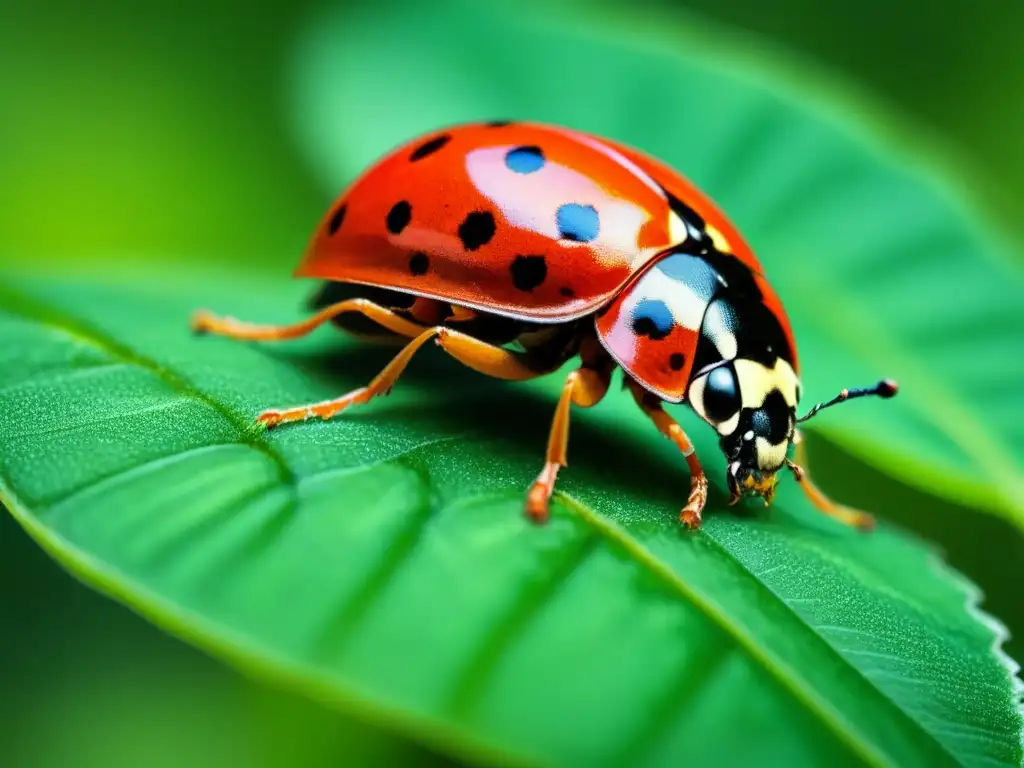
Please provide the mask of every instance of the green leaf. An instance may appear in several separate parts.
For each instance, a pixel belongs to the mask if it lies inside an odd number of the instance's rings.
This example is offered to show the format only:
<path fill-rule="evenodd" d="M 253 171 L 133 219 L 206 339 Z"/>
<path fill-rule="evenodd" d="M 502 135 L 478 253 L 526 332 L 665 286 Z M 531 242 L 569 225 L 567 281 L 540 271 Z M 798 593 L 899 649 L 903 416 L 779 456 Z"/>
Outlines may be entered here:
<path fill-rule="evenodd" d="M 724 512 L 723 467 L 712 434 L 687 419 L 714 480 L 708 521 L 696 535 L 682 531 L 676 517 L 687 490 L 685 466 L 621 392 L 573 419 L 572 466 L 564 472 L 550 525 L 533 527 L 521 515 L 524 490 L 537 471 L 560 376 L 512 387 L 458 367 L 433 347 L 423 351 L 391 395 L 329 423 L 311 422 L 264 434 L 250 427 L 261 408 L 323 399 L 365 383 L 393 353 L 323 331 L 308 339 L 281 345 L 252 345 L 188 334 L 189 313 L 201 304 L 254 320 L 281 321 L 296 317 L 301 287 L 214 273 L 190 273 L 100 285 L 18 280 L 0 290 L 0 498 L 36 539 L 81 578 L 120 598 L 165 628 L 243 667 L 461 757 L 502 764 L 809 764 L 894 766 L 1017 765 L 1021 758 L 1021 723 L 1012 663 L 998 652 L 1003 630 L 977 610 L 974 590 L 922 545 L 885 528 L 866 536 L 819 516 L 787 482 L 770 513 L 742 519 Z"/>
<path fill-rule="evenodd" d="M 347 766 L 401 768 L 443 768 L 452 764 L 389 732 L 370 727 L 290 692 L 260 685 L 144 623 L 137 616 L 69 578 L 19 527 L 0 505 L 0 679 L 4 684 L 0 708 L 5 737 L 0 742 L 0 765 L 51 768 L 73 764 L 78 768 L 181 768 L 221 768 L 232 765 L 260 768 L 337 766 L 342 755 Z"/>
<path fill-rule="evenodd" d="M 295 70 L 295 130 L 326 190 L 336 193 L 370 162 L 407 138 L 452 122 L 497 118 L 533 119 L 563 124 L 623 140 L 666 160 L 708 191 L 747 235 L 789 311 L 799 343 L 807 403 L 832 397 L 841 387 L 870 384 L 887 375 L 900 381 L 903 393 L 892 403 L 850 406 L 824 414 L 812 427 L 862 460 L 907 483 L 983 511 L 999 512 L 1024 530 L 1024 359 L 1024 291 L 1021 273 L 978 229 L 961 205 L 906 148 L 900 158 L 866 130 L 855 133 L 858 106 L 843 108 L 818 85 L 798 100 L 797 88 L 771 79 L 771 67 L 752 58 L 744 43 L 695 26 L 688 34 L 656 34 L 641 41 L 635 18 L 618 24 L 623 43 L 587 35 L 584 9 L 577 7 L 551 15 L 548 27 L 528 23 L 529 16 L 500 3 L 392 3 L 358 14 L 315 16 L 299 48 Z"/>

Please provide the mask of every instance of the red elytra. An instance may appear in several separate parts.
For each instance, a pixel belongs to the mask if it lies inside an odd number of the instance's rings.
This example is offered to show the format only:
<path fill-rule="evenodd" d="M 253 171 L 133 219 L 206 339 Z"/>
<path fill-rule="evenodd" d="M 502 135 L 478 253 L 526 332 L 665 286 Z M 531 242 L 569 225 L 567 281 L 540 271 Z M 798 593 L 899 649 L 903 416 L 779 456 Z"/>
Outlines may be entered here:
<path fill-rule="evenodd" d="M 413 353 L 431 337 L 467 366 L 499 378 L 524 379 L 546 374 L 578 354 L 583 363 L 566 381 L 553 425 L 546 464 L 527 496 L 527 510 L 534 519 L 545 520 L 558 469 L 565 464 L 570 404 L 592 406 L 604 396 L 614 367 L 622 367 L 637 403 L 684 454 L 691 470 L 691 494 L 681 516 L 690 528 L 699 525 L 707 491 L 706 478 L 686 435 L 662 408 L 661 401 L 686 402 L 718 432 L 728 463 L 727 479 L 734 501 L 746 493 L 772 500 L 778 468 L 789 466 L 820 510 L 863 527 L 871 518 L 829 502 L 787 456 L 797 436 L 795 411 L 800 395 L 796 346 L 789 320 L 749 245 L 711 199 L 669 166 L 631 147 L 576 130 L 528 122 L 498 122 L 455 126 L 417 138 L 391 152 L 354 181 L 324 215 L 295 274 L 327 281 L 314 318 L 287 328 L 253 326 L 200 313 L 195 328 L 238 338 L 279 339 L 302 335 L 330 318 L 351 329 L 354 314 L 379 333 L 412 339 L 371 385 L 330 402 L 261 414 L 267 426 L 316 416 L 324 418 L 390 390 Z M 886 382 L 868 390 L 847 391 L 845 399 L 862 394 L 892 395 L 896 389 Z"/>

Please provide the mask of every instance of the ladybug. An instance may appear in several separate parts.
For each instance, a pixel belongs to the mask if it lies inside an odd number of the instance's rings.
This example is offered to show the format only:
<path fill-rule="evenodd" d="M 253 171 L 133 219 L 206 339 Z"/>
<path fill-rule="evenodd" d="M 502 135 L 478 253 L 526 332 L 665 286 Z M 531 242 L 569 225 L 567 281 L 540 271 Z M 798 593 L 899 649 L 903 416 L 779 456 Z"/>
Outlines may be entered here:
<path fill-rule="evenodd" d="M 869 388 L 846 390 L 797 419 L 801 388 L 795 338 L 782 305 L 750 247 L 712 200 L 671 167 L 633 148 L 573 129 L 529 122 L 498 121 L 459 125 L 410 141 L 376 163 L 339 196 L 315 231 L 295 275 L 324 281 L 307 320 L 286 327 L 253 325 L 199 311 L 192 328 L 238 339 L 283 340 L 305 335 L 328 320 L 360 336 L 408 340 L 391 362 L 366 386 L 333 400 L 263 413 L 257 419 L 268 427 L 315 417 L 329 419 L 349 407 L 388 393 L 416 351 L 431 340 L 466 366 L 500 379 L 523 380 L 549 374 L 577 356 L 581 362 L 566 378 L 551 426 L 545 464 L 526 495 L 525 512 L 536 521 L 546 520 L 558 470 L 566 465 L 570 406 L 591 407 L 604 398 L 617 367 L 638 406 L 685 457 L 690 473 L 690 494 L 680 516 L 685 527 L 700 527 L 708 482 L 689 438 L 662 404 L 684 402 L 717 431 L 726 460 L 731 503 L 750 495 L 771 503 L 780 469 L 788 467 L 817 509 L 850 524 L 867 529 L 872 517 L 832 502 L 815 487 L 804 469 L 788 457 L 792 445 L 800 455 L 798 425 L 829 405 L 865 395 L 893 397 L 897 385 L 886 379 Z"/>

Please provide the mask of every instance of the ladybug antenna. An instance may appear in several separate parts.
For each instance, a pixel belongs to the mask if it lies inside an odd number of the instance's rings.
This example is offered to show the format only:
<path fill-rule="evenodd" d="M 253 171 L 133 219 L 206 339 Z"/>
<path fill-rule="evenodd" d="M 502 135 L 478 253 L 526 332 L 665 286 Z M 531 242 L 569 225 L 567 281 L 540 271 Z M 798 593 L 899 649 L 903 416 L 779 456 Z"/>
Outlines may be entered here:
<path fill-rule="evenodd" d="M 845 401 L 865 396 L 877 396 L 887 399 L 896 395 L 898 391 L 898 386 L 896 382 L 890 379 L 883 379 L 872 387 L 849 389 L 844 389 L 833 399 L 816 405 L 805 415 L 797 420 L 798 424 L 810 419 L 821 410 Z"/>

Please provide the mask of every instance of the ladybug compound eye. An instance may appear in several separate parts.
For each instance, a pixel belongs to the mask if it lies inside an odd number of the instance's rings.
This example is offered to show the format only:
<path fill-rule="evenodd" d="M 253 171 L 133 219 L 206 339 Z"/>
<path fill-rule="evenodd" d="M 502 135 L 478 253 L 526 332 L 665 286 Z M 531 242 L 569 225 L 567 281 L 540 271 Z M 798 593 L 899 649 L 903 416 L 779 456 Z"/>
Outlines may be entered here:
<path fill-rule="evenodd" d="M 706 374 L 695 379 L 690 386 L 689 401 L 699 415 L 716 426 L 721 434 L 728 434 L 734 431 L 742 403 L 741 395 L 734 366 L 730 363 L 713 368 Z"/>
<path fill-rule="evenodd" d="M 704 408 L 709 419 L 718 422 L 726 421 L 738 412 L 741 405 L 741 399 L 735 373 L 731 365 L 726 365 L 713 369 L 708 375 L 704 393 Z"/>

